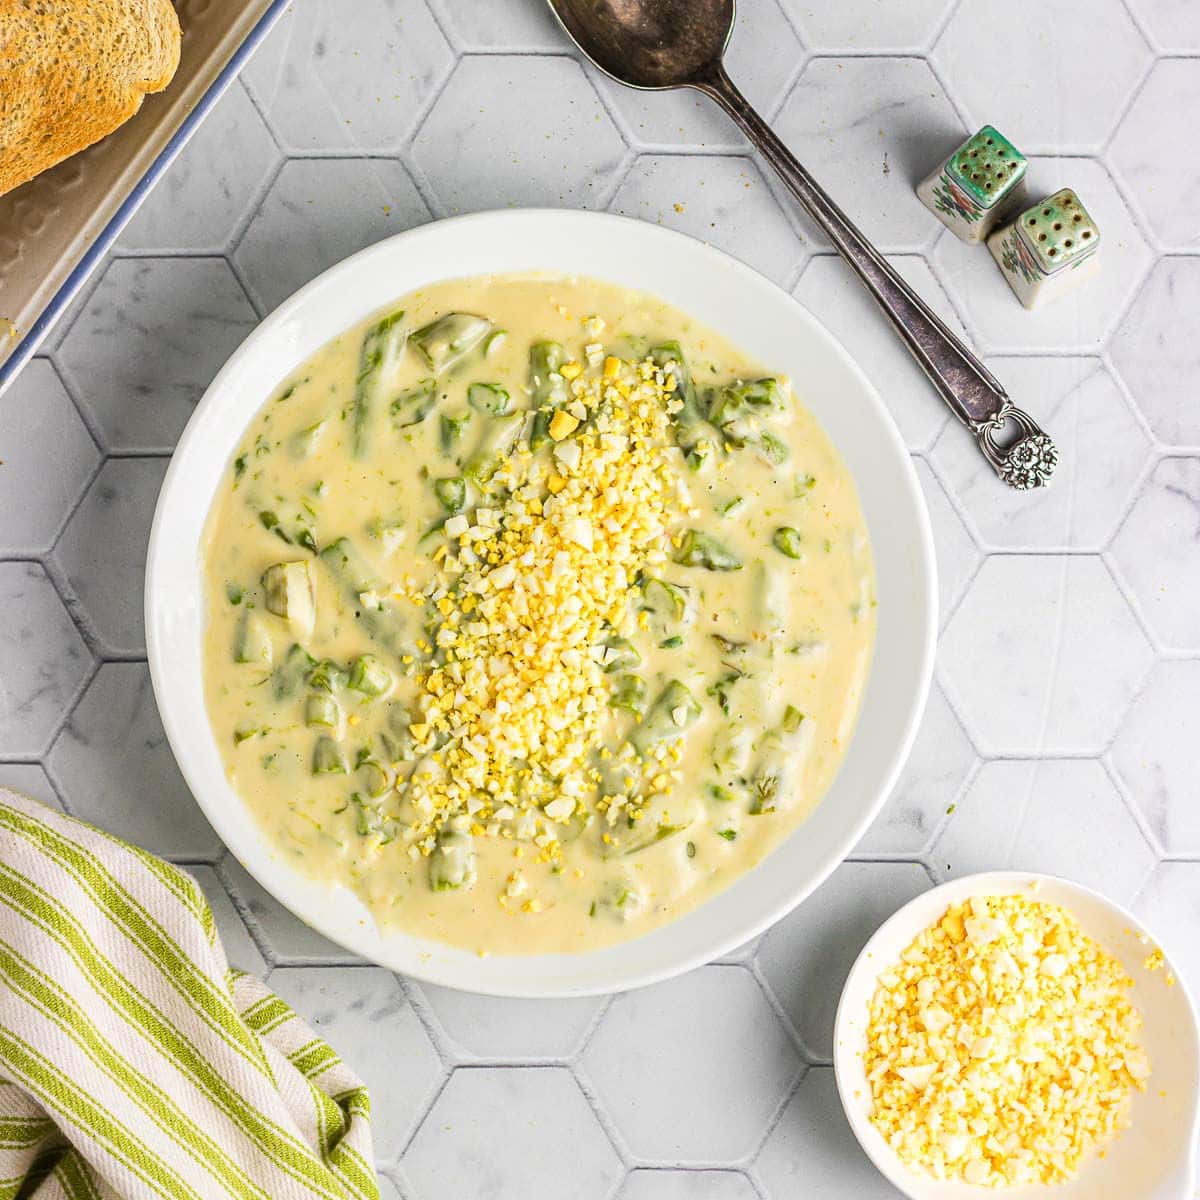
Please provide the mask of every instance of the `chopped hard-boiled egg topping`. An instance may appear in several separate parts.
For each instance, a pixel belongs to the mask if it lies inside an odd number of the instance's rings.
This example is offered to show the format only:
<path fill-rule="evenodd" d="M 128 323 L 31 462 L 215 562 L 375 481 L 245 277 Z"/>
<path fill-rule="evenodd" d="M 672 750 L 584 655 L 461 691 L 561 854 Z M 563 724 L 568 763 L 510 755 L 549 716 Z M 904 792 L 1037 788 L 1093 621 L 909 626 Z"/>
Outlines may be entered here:
<path fill-rule="evenodd" d="M 679 407 L 670 365 L 632 364 L 610 357 L 595 371 L 570 361 L 561 368 L 570 396 L 550 417 L 546 431 L 554 446 L 549 456 L 535 454 L 521 441 L 493 475 L 492 488 L 507 497 L 501 505 L 451 517 L 443 527 L 451 542 L 433 581 L 414 598 L 436 612 L 431 640 L 443 654 L 420 675 L 419 711 L 409 729 L 430 769 L 415 773 L 410 798 L 419 817 L 407 835 L 419 853 L 433 852 L 439 829 L 449 820 L 476 836 L 513 836 L 514 823 L 535 841 L 545 860 L 556 855 L 560 829 L 597 796 L 606 809 L 620 803 L 634 807 L 644 766 L 633 756 L 618 774 L 622 795 L 604 796 L 602 729 L 613 687 L 612 664 L 621 654 L 621 635 L 636 627 L 637 615 L 630 599 L 643 568 L 666 562 L 673 525 L 689 512 L 679 476 L 671 467 L 670 414 Z M 662 777 L 661 762 L 651 758 L 652 775 Z"/>
<path fill-rule="evenodd" d="M 1137 1036 L 1142 1020 L 1128 997 L 1132 981 L 1119 963 L 1086 935 L 1064 908 L 1020 895 L 976 898 L 950 907 L 940 921 L 921 933 L 881 977 L 871 1005 L 865 1065 L 873 1102 L 871 1120 L 903 1161 L 938 1178 L 989 1186 L 1061 1182 L 1074 1176 L 1086 1154 L 1104 1145 L 1127 1121 L 1132 1091 L 1143 1088 L 1150 1068 Z"/>

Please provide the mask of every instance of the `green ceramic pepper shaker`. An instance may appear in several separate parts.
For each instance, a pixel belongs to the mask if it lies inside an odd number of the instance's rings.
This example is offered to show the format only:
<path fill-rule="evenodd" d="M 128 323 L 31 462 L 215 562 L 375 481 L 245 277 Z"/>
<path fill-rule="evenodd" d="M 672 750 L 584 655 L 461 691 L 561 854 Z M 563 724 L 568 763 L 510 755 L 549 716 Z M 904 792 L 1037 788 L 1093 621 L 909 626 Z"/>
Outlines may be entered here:
<path fill-rule="evenodd" d="M 1026 158 L 992 126 L 986 126 L 956 149 L 916 190 L 921 201 L 962 241 L 974 244 L 981 242 L 1025 201 Z"/>

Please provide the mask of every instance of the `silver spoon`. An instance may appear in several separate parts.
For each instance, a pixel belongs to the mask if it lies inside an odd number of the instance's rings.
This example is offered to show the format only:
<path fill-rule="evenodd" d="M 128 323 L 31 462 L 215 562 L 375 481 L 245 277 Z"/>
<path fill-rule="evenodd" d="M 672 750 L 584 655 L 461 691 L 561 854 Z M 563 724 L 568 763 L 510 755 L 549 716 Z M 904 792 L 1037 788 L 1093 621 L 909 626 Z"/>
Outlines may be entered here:
<path fill-rule="evenodd" d="M 1058 461 L 1054 443 L 1025 412 L 1013 405 L 1002 386 L 976 357 L 901 278 L 804 169 L 728 77 L 721 60 L 734 26 L 735 0 L 547 0 L 554 14 L 581 51 L 601 70 L 620 83 L 645 91 L 689 86 L 713 98 L 739 126 L 860 278 L 952 412 L 973 433 L 984 456 L 1004 482 L 1022 490 L 1046 485 Z"/>

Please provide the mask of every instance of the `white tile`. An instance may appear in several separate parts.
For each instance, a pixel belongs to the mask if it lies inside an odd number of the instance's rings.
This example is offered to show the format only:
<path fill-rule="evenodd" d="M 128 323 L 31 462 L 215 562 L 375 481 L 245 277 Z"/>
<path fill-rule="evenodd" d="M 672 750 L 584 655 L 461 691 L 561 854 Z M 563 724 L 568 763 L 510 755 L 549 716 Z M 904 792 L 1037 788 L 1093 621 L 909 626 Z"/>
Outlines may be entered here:
<path fill-rule="evenodd" d="M 630 1173 L 618 1195 L 616 1200 L 757 1200 L 757 1195 L 747 1176 L 733 1171 L 682 1171 L 641 1169 Z"/>
<path fill-rule="evenodd" d="M 419 988 L 439 1024 L 461 1054 L 466 1056 L 497 1060 L 564 1058 L 576 1051 L 606 1001 L 602 996 L 562 999 L 551 1004 L 535 1001 L 489 997 L 422 983 Z"/>
<path fill-rule="evenodd" d="M 960 723 L 949 706 L 940 688 L 935 684 L 930 693 L 929 701 L 910 756 L 898 782 L 883 810 L 860 841 L 854 852 L 860 855 L 889 854 L 919 854 L 928 844 L 934 832 L 957 797 L 977 757 Z"/>
<path fill-rule="evenodd" d="M 966 110 L 974 127 L 990 122 L 1024 152 L 1049 150 L 1083 152 L 1100 149 L 1151 56 L 1120 0 L 1062 0 L 1052 10 L 1034 0 L 972 0 L 958 6 L 932 55 L 953 93 Z"/>
<path fill-rule="evenodd" d="M 511 5 L 482 3 L 478 0 L 434 0 L 435 5 L 444 13 L 451 32 L 467 50 L 488 51 L 561 52 L 569 46 L 567 36 L 555 20 L 547 3 L 522 3 Z"/>
<path fill-rule="evenodd" d="M 144 652 L 143 589 L 147 547 L 154 508 L 168 460 L 161 458 L 120 458 L 107 460 L 71 518 L 54 550 L 55 561 L 65 574 L 74 599 L 81 608 L 88 627 L 97 633 L 104 652 L 133 655 Z"/>
<path fill-rule="evenodd" d="M 990 255 L 968 246 L 947 233 L 938 241 L 932 260 L 935 272 L 962 308 L 976 342 L 990 353 L 1068 352 L 1096 353 L 1137 289 L 1154 257 L 1108 173 L 1097 161 L 1080 158 L 1031 158 L 1028 173 L 1030 196 L 1049 196 L 1069 182 L 1100 229 L 1099 274 L 1071 293 L 1033 312 L 1022 307 Z"/>
<path fill-rule="evenodd" d="M 1194 381 L 1200 373 L 1200 342 L 1187 315 L 1200 310 L 1200 258 L 1172 257 L 1159 260 L 1111 343 L 1112 360 L 1157 437 L 1172 445 L 1200 445 L 1200 404 L 1196 403 Z"/>
<path fill-rule="evenodd" d="M 413 149 L 413 157 L 447 214 L 528 205 L 594 208 L 601 203 L 625 154 L 625 145 L 579 65 L 569 58 L 486 56 L 466 58 L 460 63 L 417 136 Z"/>
<path fill-rule="evenodd" d="M 107 663 L 96 674 L 48 756 L 49 767 L 62 788 L 65 804 L 76 815 L 161 856 L 191 861 L 216 859 L 221 844 L 189 793 L 168 746 L 155 705 L 147 667 L 140 663 Z"/>
<path fill-rule="evenodd" d="M 944 625 L 982 558 L 981 551 L 947 496 L 946 491 L 926 461 L 917 459 L 914 464 L 926 501 L 934 537 L 938 586 L 939 620 Z M 1003 487 L 983 460 L 974 439 L 956 422 L 950 422 L 941 440 L 964 444 L 967 452 L 975 457 L 994 478 L 997 488 Z"/>
<path fill-rule="evenodd" d="M 99 461 L 99 453 L 49 360 L 35 359 L 23 369 L 0 405 L 0 549 L 5 552 L 36 553 L 48 548 Z"/>
<path fill-rule="evenodd" d="M 199 885 L 211 908 L 226 957 L 230 966 L 260 977 L 266 974 L 267 966 L 258 947 L 250 935 L 242 918 L 213 868 L 209 866 L 189 866 L 186 871 Z"/>
<path fill-rule="evenodd" d="M 1132 10 L 1148 30 L 1151 37 L 1162 49 L 1170 51 L 1200 51 L 1200 7 L 1191 0 L 1127 0 Z"/>
<path fill-rule="evenodd" d="M 218 866 L 235 901 L 248 913 L 249 919 L 259 937 L 266 944 L 273 963 L 285 965 L 291 962 L 351 964 L 361 961 L 353 953 L 328 940 L 280 905 L 245 869 L 232 855 L 228 853 Z"/>
<path fill-rule="evenodd" d="M 9 755 L 41 754 L 91 668 L 92 658 L 42 567 L 32 562 L 0 563 L 0 746 Z"/>
<path fill-rule="evenodd" d="M 0 763 L 0 788 L 6 788 L 19 794 L 28 797 L 57 810 L 61 811 L 61 805 L 52 784 L 41 765 L 32 763 Z"/>
<path fill-rule="evenodd" d="M 1162 848 L 1170 854 L 1200 856 L 1200 746 L 1195 739 L 1196 716 L 1200 713 L 1200 661 L 1159 661 L 1152 672 L 1143 693 L 1137 698 L 1115 741 L 1112 753 L 1113 763 L 1135 805 L 1139 808 Z"/>
<path fill-rule="evenodd" d="M 1200 923 L 1200 862 L 1163 862 L 1158 865 L 1133 907 L 1133 912 L 1149 929 L 1169 957 L 1173 968 L 1177 969 L 1194 998 L 1200 991 L 1200 939 L 1195 935 Z"/>
<path fill-rule="evenodd" d="M 603 1105 L 636 1159 L 669 1163 L 735 1161 L 752 1153 L 800 1067 L 800 1060 L 754 977 L 744 968 L 708 966 L 669 982 L 617 996 L 587 1047 L 581 1062 Z M 737 1105 L 722 1105 L 717 1097 L 738 1095 Z"/>
<path fill-rule="evenodd" d="M 73 323 L 58 352 L 57 362 L 69 377 L 77 398 L 92 415 L 109 450 L 170 450 L 211 378 L 257 322 L 249 301 L 223 259 L 120 259 L 112 262 Z"/>
<path fill-rule="evenodd" d="M 844 212 L 878 248 L 888 251 L 921 250 L 944 228 L 921 204 L 914 190 L 917 181 L 968 135 L 928 64 L 919 58 L 820 58 L 809 62 L 774 122 L 775 130 Z M 806 217 L 800 224 L 818 245 L 828 244 Z"/>
<path fill-rule="evenodd" d="M 1133 899 L 1156 859 L 1101 763 L 1095 760 L 1050 760 L 1002 760 L 985 764 L 955 810 L 929 856 L 934 872 L 940 881 L 980 871 L 1008 868 L 1061 875 L 1100 890 L 1121 903 Z"/>
<path fill-rule="evenodd" d="M 755 1169 L 765 1186 L 769 1200 L 794 1200 L 799 1197 L 852 1197 L 856 1200 L 903 1200 L 901 1194 L 884 1180 L 866 1156 L 851 1132 L 838 1097 L 832 1068 L 815 1067 L 808 1072 L 759 1155 Z"/>
<path fill-rule="evenodd" d="M 793 294 L 840 340 L 872 381 L 910 449 L 924 449 L 952 417 L 943 402 L 858 279 L 840 258 L 824 255 L 810 260 Z M 966 336 L 943 291 L 923 258 L 904 254 L 890 259 L 896 270 L 960 336 Z M 802 395 L 803 380 L 796 381 Z"/>
<path fill-rule="evenodd" d="M 1098 550 L 1107 543 L 1129 503 L 1130 495 L 1148 460 L 1151 444 L 1119 388 L 1097 358 L 1041 357 L 993 358 L 987 364 L 1019 407 L 1026 409 L 1055 442 L 1059 452 L 1059 464 L 1049 487 L 1021 492 L 1002 484 L 979 452 L 973 439 L 962 435 L 961 429 L 948 427 L 934 447 L 931 460 L 950 492 L 959 500 L 986 546 L 1007 549 L 1045 549 Z"/>
<path fill-rule="evenodd" d="M 219 251 L 227 245 L 258 191 L 281 157 L 263 122 L 243 87 L 236 82 L 221 98 L 131 220 L 118 240 L 118 248 L 137 251 L 182 249 Z"/>
<path fill-rule="evenodd" d="M 286 162 L 248 226 L 233 257 L 251 293 L 267 310 L 272 309 L 322 271 L 368 245 L 428 220 L 429 212 L 404 168 L 391 159 L 299 159 Z"/>
<path fill-rule="evenodd" d="M 903 3 L 895 3 L 890 0 L 842 0 L 838 3 L 825 3 L 818 0 L 785 0 L 785 5 L 800 29 L 805 45 L 820 54 L 833 51 L 910 52 L 923 48 L 933 37 L 954 0 L 907 0 Z"/>
<path fill-rule="evenodd" d="M 1200 192 L 1200 165 L 1191 153 L 1180 153 L 1181 140 L 1189 137 L 1191 122 L 1185 115 L 1200 112 L 1200 59 L 1177 59 L 1158 62 L 1123 120 L 1109 149 L 1110 160 L 1163 245 L 1176 250 L 1200 249 L 1200 216 L 1197 211 L 1197 196 Z M 1195 24 L 1200 38 L 1200 18 Z"/>
<path fill-rule="evenodd" d="M 803 247 L 757 167 L 750 159 L 727 156 L 646 155 L 637 159 L 611 203 L 610 211 L 677 229 L 728 252 L 780 284 L 787 283 L 804 255 Z"/>
<path fill-rule="evenodd" d="M 403 143 L 451 68 L 453 55 L 423 0 L 356 0 L 353 4 L 306 3 L 291 5 L 242 73 L 246 85 L 287 150 L 301 151 L 357 149 L 372 152 L 395 151 Z"/>
<path fill-rule="evenodd" d="M 834 1018 L 843 983 L 858 953 L 880 924 L 905 903 L 931 886 L 925 870 L 915 863 L 850 863 L 841 864 L 817 891 L 769 932 L 759 951 L 758 960 L 766 980 L 811 1055 L 831 1059 Z"/>
<path fill-rule="evenodd" d="M 371 1097 L 371 1123 L 376 1159 L 385 1163 L 394 1159 L 430 1102 L 443 1075 L 439 1058 L 395 977 L 381 968 L 363 967 L 276 968 L 268 978 L 268 985 L 295 1009 L 316 1034 L 331 1044 L 367 1087 Z"/>
<path fill-rule="evenodd" d="M 1168 458 L 1158 464 L 1113 542 L 1111 552 L 1114 565 L 1131 590 L 1154 635 L 1171 650 L 1200 651 L 1200 526 L 1196 517 L 1200 509 L 1200 459 Z"/>
<path fill-rule="evenodd" d="M 591 69 L 590 74 L 609 104 L 622 116 L 636 143 L 646 147 L 690 146 L 699 149 L 742 148 L 746 140 L 713 101 L 692 90 L 642 92 L 620 85 Z M 741 0 L 737 5 L 737 20 L 725 60 L 728 73 L 753 106 L 766 117 L 774 112 L 796 70 L 804 60 L 805 52 L 793 28 L 775 0 Z"/>
<path fill-rule="evenodd" d="M 431 1109 L 403 1158 L 403 1169 L 411 1184 L 415 1200 L 445 1200 L 450 1197 L 492 1200 L 545 1197 L 555 1200 L 599 1200 L 608 1195 L 622 1172 L 619 1160 L 576 1081 L 566 1068 L 458 1068 Z"/>
<path fill-rule="evenodd" d="M 951 700 L 957 702 L 976 746 L 986 753 L 1100 752 L 1107 746 L 1153 656 L 1145 636 L 1102 562 L 1096 557 L 1013 556 L 987 559 L 943 635 L 940 660 Z"/>

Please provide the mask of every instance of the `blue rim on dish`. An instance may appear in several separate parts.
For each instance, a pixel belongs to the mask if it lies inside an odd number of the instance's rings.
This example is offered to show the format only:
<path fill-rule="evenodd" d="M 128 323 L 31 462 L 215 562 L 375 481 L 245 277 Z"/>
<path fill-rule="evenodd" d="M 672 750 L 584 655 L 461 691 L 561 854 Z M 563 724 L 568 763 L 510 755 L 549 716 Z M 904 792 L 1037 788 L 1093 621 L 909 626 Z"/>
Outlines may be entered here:
<path fill-rule="evenodd" d="M 45 337 L 158 181 L 292 0 L 273 0 L 270 5 L 235 51 L 197 103 L 186 116 L 154 161 L 132 188 L 112 217 L 96 237 L 33 324 L 0 366 L 0 395 L 4 392 L 39 347 Z"/>

